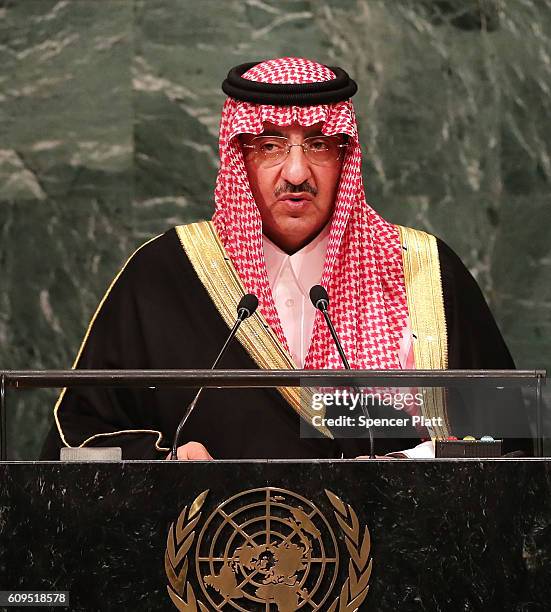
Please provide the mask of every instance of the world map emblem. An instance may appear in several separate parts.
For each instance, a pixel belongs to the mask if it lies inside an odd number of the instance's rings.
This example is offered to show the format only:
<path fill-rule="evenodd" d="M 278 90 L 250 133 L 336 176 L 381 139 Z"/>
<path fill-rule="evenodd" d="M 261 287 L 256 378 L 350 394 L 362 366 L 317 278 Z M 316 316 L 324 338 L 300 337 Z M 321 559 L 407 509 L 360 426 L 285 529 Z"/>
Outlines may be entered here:
<path fill-rule="evenodd" d="M 334 519 L 331 523 L 314 503 L 296 492 L 274 487 L 264 487 L 241 492 L 220 503 L 206 519 L 202 520 L 202 510 L 209 491 L 204 491 L 189 507 L 185 507 L 169 531 L 165 556 L 165 569 L 168 580 L 167 591 L 177 609 L 185 612 L 206 611 L 277 612 L 312 611 L 335 612 L 353 612 L 367 597 L 372 564 L 370 557 L 370 535 L 367 526 L 361 528 L 355 511 L 332 492 L 326 490 L 325 494 L 332 507 Z M 338 587 L 339 570 L 344 561 L 347 579 Z M 344 542 L 348 560 L 340 552 L 338 532 Z M 193 563 L 195 572 L 195 581 L 191 576 Z"/>

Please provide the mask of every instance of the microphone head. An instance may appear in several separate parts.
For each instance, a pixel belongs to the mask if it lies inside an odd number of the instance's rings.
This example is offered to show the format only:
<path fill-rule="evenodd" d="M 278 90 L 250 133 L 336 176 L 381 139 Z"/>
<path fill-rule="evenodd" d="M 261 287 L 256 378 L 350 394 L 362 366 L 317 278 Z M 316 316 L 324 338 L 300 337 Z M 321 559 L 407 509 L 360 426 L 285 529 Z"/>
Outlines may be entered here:
<path fill-rule="evenodd" d="M 327 310 L 329 303 L 329 298 L 328 294 L 326 290 L 323 286 L 319 285 L 314 285 L 310 290 L 309 294 L 312 303 L 315 308 L 319 310 L 323 311 Z"/>
<path fill-rule="evenodd" d="M 241 299 L 237 307 L 237 312 L 239 317 L 243 320 L 253 315 L 256 310 L 258 306 L 258 298 L 253 294 L 245 294 Z"/>

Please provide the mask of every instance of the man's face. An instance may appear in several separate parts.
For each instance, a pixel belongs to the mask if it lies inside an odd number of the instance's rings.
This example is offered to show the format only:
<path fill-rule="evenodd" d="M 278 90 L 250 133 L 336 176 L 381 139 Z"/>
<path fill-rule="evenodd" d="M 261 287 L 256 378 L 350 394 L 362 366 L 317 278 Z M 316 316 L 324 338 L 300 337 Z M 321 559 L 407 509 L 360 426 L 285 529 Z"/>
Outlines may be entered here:
<path fill-rule="evenodd" d="M 283 250 L 289 253 L 295 252 L 310 242 L 323 228 L 332 216 L 345 149 L 338 146 L 345 143 L 342 136 L 334 137 L 332 144 L 336 144 L 336 158 L 328 161 L 324 159 L 322 166 L 308 158 L 301 146 L 292 146 L 287 154 L 282 155 L 276 163 L 259 153 L 258 143 L 262 145 L 262 150 L 268 153 L 274 149 L 274 145 L 263 137 L 272 136 L 286 138 L 289 145 L 299 145 L 305 143 L 306 139 L 322 135 L 320 123 L 306 128 L 296 124 L 286 127 L 264 123 L 264 132 L 259 136 L 264 139 L 247 134 L 241 136 L 245 163 L 252 192 L 261 215 L 264 234 Z M 314 139 L 307 141 L 314 149 L 322 147 L 324 141 L 318 142 Z M 315 152 L 310 155 L 314 159 Z M 256 149 L 251 146 L 256 143 Z"/>

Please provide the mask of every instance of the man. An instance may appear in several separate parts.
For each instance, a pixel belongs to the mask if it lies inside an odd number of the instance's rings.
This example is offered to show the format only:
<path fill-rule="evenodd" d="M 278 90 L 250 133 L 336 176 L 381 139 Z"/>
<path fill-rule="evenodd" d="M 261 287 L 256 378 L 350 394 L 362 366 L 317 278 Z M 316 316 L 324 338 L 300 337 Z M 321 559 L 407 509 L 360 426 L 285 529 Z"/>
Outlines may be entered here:
<path fill-rule="evenodd" d="M 285 58 L 240 66 L 231 71 L 222 88 L 229 96 L 223 109 L 220 133 L 220 166 L 215 193 L 216 210 L 212 221 L 180 226 L 146 243 L 133 255 L 111 285 L 93 317 L 74 365 L 79 368 L 188 369 L 209 367 L 227 335 L 241 295 L 252 292 L 260 299 L 258 313 L 245 323 L 219 366 L 227 368 L 290 368 L 333 369 L 343 367 L 326 325 L 307 298 L 310 287 L 318 283 L 327 288 L 331 302 L 331 315 L 352 369 L 444 368 L 511 368 L 514 364 L 478 287 L 456 255 L 442 242 L 429 235 L 385 222 L 366 202 L 361 177 L 361 154 L 351 97 L 357 87 L 344 71 L 299 58 Z M 237 458 L 310 458 L 366 455 L 368 451 L 366 440 L 343 443 L 328 436 L 301 438 L 298 429 L 312 416 L 294 389 L 206 390 L 183 430 L 184 442 L 177 452 L 180 459 Z M 193 390 L 74 389 L 63 391 L 55 408 L 55 425 L 44 447 L 43 458 L 57 458 L 60 446 L 122 446 L 124 458 L 164 458 Z M 402 450 L 421 441 L 387 438 L 376 441 L 378 454 Z"/>

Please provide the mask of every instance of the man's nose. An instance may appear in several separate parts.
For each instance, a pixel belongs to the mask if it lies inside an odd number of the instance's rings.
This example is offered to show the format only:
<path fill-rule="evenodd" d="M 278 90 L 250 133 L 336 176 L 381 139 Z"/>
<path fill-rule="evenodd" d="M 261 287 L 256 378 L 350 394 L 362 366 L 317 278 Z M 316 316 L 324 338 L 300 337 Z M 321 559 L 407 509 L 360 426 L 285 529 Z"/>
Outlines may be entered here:
<path fill-rule="evenodd" d="M 288 154 L 287 154 L 281 170 L 281 177 L 285 180 L 294 185 L 298 185 L 311 178 L 311 169 L 308 161 L 301 146 L 291 146 Z"/>

